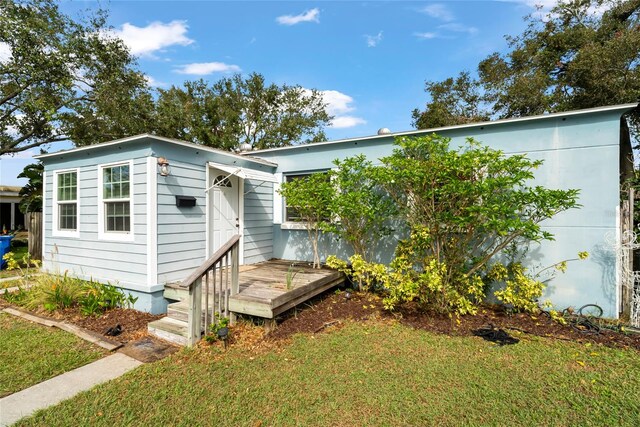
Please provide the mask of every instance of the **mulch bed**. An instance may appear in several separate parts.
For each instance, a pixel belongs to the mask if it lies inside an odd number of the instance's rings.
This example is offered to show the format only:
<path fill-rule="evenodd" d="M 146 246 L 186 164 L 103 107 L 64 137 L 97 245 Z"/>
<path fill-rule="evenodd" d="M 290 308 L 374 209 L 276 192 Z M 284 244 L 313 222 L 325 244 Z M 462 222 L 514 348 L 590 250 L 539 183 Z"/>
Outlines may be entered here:
<path fill-rule="evenodd" d="M 43 310 L 33 311 L 37 315 L 67 322 L 97 333 L 103 335 L 111 340 L 125 344 L 142 338 L 147 336 L 147 324 L 165 316 L 164 314 L 160 315 L 154 315 L 132 309 L 127 309 L 119 308 L 110 310 L 99 316 L 85 316 L 80 313 L 79 309 L 75 308 L 69 308 L 52 312 Z M 121 325 L 122 332 L 116 336 L 109 336 L 105 335 L 106 331 L 111 328 L 115 327 Z M 13 306 L 0 297 L 0 309 Z"/>
<path fill-rule="evenodd" d="M 602 328 L 599 334 L 588 334 L 580 332 L 568 325 L 561 325 L 543 314 L 535 316 L 523 313 L 509 314 L 499 307 L 488 306 L 481 309 L 476 316 L 463 316 L 457 320 L 449 317 L 421 312 L 414 307 L 409 307 L 395 313 L 391 313 L 383 309 L 381 299 L 377 296 L 365 293 L 354 293 L 347 299 L 344 292 L 337 293 L 333 292 L 323 294 L 302 307 L 288 313 L 279 320 L 278 327 L 267 336 L 272 340 L 281 340 L 286 339 L 297 333 L 318 333 L 330 327 L 339 327 L 345 320 L 362 321 L 374 318 L 383 319 L 396 319 L 407 326 L 436 333 L 457 336 L 473 336 L 475 331 L 490 326 L 508 331 L 517 331 L 532 335 L 583 343 L 590 342 L 618 348 L 633 348 L 640 351 L 640 334 L 634 333 L 625 334 Z"/>

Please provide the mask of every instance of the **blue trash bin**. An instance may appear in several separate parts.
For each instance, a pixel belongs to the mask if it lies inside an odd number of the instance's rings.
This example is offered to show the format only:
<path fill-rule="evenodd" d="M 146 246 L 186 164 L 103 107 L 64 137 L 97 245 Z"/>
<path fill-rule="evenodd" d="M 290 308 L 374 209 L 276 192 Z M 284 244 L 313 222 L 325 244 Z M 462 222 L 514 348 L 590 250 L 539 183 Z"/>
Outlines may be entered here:
<path fill-rule="evenodd" d="M 3 258 L 6 253 L 10 252 L 11 241 L 13 237 L 14 236 L 8 235 L 4 235 L 0 236 L 0 270 L 5 268 L 6 262 Z"/>

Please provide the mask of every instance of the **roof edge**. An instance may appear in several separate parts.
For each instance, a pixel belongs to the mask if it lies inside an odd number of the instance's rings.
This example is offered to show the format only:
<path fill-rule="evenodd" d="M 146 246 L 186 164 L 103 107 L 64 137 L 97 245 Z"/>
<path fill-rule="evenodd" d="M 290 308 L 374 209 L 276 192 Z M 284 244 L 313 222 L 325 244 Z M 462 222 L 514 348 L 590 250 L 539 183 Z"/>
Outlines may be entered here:
<path fill-rule="evenodd" d="M 155 140 L 202 150 L 237 158 L 272 167 L 277 167 L 276 163 L 263 159 L 250 156 L 243 156 L 230 152 L 210 147 L 176 139 L 164 137 L 147 133 L 132 136 L 110 141 L 78 147 L 66 150 L 61 150 L 56 152 L 37 155 L 32 157 L 36 159 L 44 159 L 60 155 L 73 154 L 99 148 L 102 148 L 148 138 Z"/>
<path fill-rule="evenodd" d="M 241 156 L 252 155 L 257 155 L 277 151 L 297 149 L 302 147 L 330 145 L 354 141 L 361 141 L 378 139 L 399 136 L 412 135 L 420 133 L 430 133 L 446 130 L 462 129 L 483 126 L 490 126 L 508 123 L 521 122 L 554 118 L 568 116 L 610 111 L 629 111 L 635 108 L 640 108 L 640 103 L 629 103 L 610 106 L 598 107 L 545 114 L 538 115 L 495 120 L 491 121 L 477 122 L 460 125 L 449 126 L 425 129 L 420 129 L 396 132 L 380 135 L 373 135 L 340 139 L 336 140 L 272 148 L 257 150 L 245 153 L 240 153 Z"/>

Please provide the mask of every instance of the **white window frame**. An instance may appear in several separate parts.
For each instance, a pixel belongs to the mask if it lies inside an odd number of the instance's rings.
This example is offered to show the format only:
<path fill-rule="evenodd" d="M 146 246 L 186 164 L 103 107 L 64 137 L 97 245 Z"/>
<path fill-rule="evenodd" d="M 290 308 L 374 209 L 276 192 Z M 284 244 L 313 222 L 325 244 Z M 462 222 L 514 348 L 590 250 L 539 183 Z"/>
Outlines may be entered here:
<path fill-rule="evenodd" d="M 53 171 L 53 187 L 52 191 L 53 195 L 52 202 L 53 202 L 52 209 L 52 236 L 64 237 L 79 238 L 80 234 L 80 172 L 79 168 L 66 169 Z M 73 203 L 70 201 L 66 201 L 58 202 L 58 188 L 59 176 L 63 174 L 71 172 L 76 173 L 76 230 L 60 229 L 59 225 L 59 203 L 66 204 Z"/>
<path fill-rule="evenodd" d="M 134 241 L 135 236 L 134 229 L 135 224 L 134 219 L 134 169 L 133 160 L 130 160 L 98 165 L 98 239 L 110 241 L 123 241 L 127 242 Z M 129 196 L 128 201 L 130 205 L 130 231 L 126 232 L 122 231 L 106 231 L 105 213 L 106 207 L 104 196 L 104 185 L 103 173 L 104 169 L 124 165 L 129 165 Z M 117 199 L 119 201 L 127 201 L 127 199 Z M 115 199 L 108 199 L 111 200 L 117 200 Z"/>

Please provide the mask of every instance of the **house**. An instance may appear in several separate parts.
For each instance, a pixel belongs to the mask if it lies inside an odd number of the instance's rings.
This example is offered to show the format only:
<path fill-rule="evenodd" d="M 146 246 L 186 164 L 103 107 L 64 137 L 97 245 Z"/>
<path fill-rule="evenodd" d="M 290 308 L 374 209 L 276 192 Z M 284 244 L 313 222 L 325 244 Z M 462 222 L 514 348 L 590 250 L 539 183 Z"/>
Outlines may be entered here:
<path fill-rule="evenodd" d="M 19 194 L 22 187 L 10 186 L 0 186 L 0 231 L 5 230 L 12 230 L 25 229 L 25 221 L 24 214 L 19 209 L 20 198 Z"/>
<path fill-rule="evenodd" d="M 333 160 L 363 153 L 373 161 L 392 152 L 394 136 L 437 133 L 451 138 L 454 147 L 468 136 L 507 154 L 526 153 L 532 158 L 544 160 L 544 165 L 537 171 L 536 183 L 551 188 L 580 188 L 580 209 L 564 212 L 543 225 L 555 235 L 556 241 L 533 247 L 529 254 L 530 267 L 545 266 L 575 256 L 580 251 L 589 251 L 590 259 L 573 265 L 549 285 L 546 296 L 559 307 L 598 303 L 609 317 L 617 317 L 621 309 L 621 262 L 614 247 L 621 234 L 621 183 L 633 169 L 629 132 L 621 116 L 635 108 L 635 104 L 622 105 L 426 130 L 403 132 L 235 154 L 153 135 L 144 135 L 37 156 L 45 165 L 44 235 L 43 239 L 44 269 L 50 271 L 68 271 L 76 276 L 113 283 L 138 297 L 137 308 L 156 313 L 165 311 L 167 304 L 163 292 L 166 284 L 184 280 L 233 235 L 240 234 L 240 263 L 245 265 L 276 258 L 295 260 L 311 260 L 312 256 L 304 228 L 287 213 L 286 203 L 277 192 L 279 184 L 295 176 L 330 169 Z M 330 236 L 324 236 L 321 246 L 323 256 L 333 253 L 347 255 L 346 248 Z"/>

